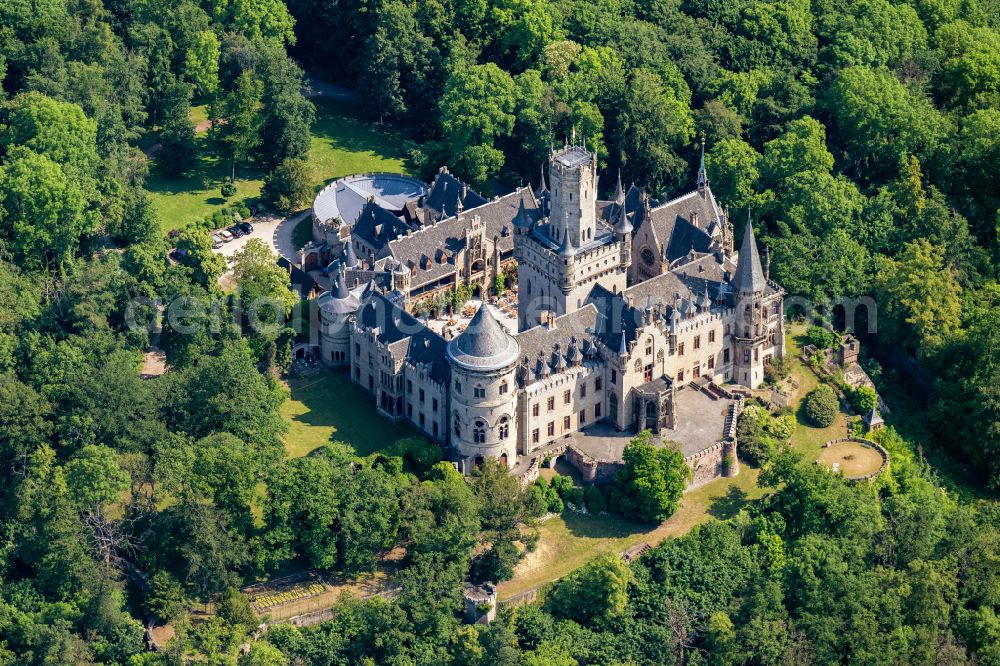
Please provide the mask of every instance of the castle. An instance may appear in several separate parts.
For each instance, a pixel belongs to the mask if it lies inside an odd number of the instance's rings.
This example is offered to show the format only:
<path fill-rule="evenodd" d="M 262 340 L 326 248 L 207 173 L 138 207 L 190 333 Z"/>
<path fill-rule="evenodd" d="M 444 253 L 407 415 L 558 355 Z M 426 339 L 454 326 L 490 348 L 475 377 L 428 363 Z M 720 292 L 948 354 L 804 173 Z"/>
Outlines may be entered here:
<path fill-rule="evenodd" d="M 722 456 L 735 453 L 735 414 L 742 388 L 756 388 L 763 382 L 765 366 L 783 354 L 783 290 L 766 276 L 748 218 L 737 255 L 729 215 L 715 202 L 702 159 L 694 190 L 669 202 L 656 203 L 634 185 L 626 193 L 619 178 L 612 201 L 598 199 L 597 157 L 583 146 L 568 145 L 550 154 L 547 182 L 487 201 L 442 169 L 432 186 L 406 185 L 410 194 L 394 200 L 374 195 L 354 204 L 353 219 L 323 220 L 314 215 L 314 255 L 327 254 L 331 288 L 319 297 L 321 325 L 319 352 L 327 365 L 348 371 L 352 380 L 373 395 L 379 412 L 387 418 L 408 421 L 445 448 L 464 472 L 491 456 L 519 470 L 571 445 L 578 460 L 612 462 L 631 432 L 647 428 L 660 438 L 678 443 L 693 469 L 711 452 L 711 461 L 694 480 L 701 482 L 725 472 Z M 445 340 L 411 312 L 423 297 L 464 283 L 485 293 L 494 277 L 516 265 L 518 292 L 517 331 L 501 323 L 490 305 L 482 305 L 462 333 Z"/>

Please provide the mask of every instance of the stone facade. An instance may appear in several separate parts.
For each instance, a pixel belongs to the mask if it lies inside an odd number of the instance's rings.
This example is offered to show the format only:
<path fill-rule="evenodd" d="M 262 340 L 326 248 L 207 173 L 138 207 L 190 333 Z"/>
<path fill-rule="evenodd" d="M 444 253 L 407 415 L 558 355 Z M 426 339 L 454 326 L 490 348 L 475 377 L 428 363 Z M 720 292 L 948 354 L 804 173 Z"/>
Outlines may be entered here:
<path fill-rule="evenodd" d="M 762 383 L 765 365 L 783 355 L 783 290 L 766 277 L 748 219 L 737 256 L 728 219 L 715 203 L 703 168 L 694 192 L 659 206 L 634 187 L 626 194 L 619 180 L 613 201 L 597 200 L 596 157 L 578 145 L 553 152 L 549 167 L 551 193 L 543 181 L 535 192 L 525 188 L 464 213 L 456 200 L 457 223 L 445 219 L 387 242 L 381 251 L 387 279 L 351 283 L 365 263 L 347 249 L 334 270 L 334 287 L 321 297 L 321 356 L 326 363 L 349 370 L 352 380 L 371 393 L 386 418 L 407 420 L 445 448 L 464 471 L 491 456 L 512 467 L 567 448 L 560 439 L 599 426 L 625 433 L 647 428 L 662 439 L 675 439 L 691 425 L 677 409 L 678 391 L 706 391 L 712 400 L 731 400 L 733 396 L 718 385 L 730 382 L 753 388 Z M 519 263 L 519 333 L 508 333 L 484 304 L 462 334 L 447 342 L 406 311 L 420 285 L 452 283 L 500 267 L 505 251 Z M 735 439 L 721 428 L 717 435 L 698 434 L 697 446 L 678 439 L 695 474 L 693 486 L 722 474 L 724 456 L 735 451 Z M 633 271 L 633 256 L 647 252 L 653 256 L 640 272 Z"/>

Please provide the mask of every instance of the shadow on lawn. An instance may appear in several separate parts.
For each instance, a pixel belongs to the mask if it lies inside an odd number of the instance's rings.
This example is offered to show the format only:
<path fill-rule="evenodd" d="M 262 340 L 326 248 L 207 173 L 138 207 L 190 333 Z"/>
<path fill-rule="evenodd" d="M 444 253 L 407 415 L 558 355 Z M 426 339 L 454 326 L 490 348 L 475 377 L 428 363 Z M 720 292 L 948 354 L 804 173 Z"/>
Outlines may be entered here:
<path fill-rule="evenodd" d="M 730 519 L 739 513 L 742 508 L 749 504 L 750 500 L 747 494 L 742 488 L 735 486 L 730 486 L 726 494 L 712 499 L 708 512 L 712 516 L 717 519 L 722 520 Z"/>
<path fill-rule="evenodd" d="M 326 100 L 313 100 L 317 108 L 317 118 L 312 128 L 312 136 L 328 141 L 335 148 L 355 153 L 369 153 L 381 159 L 404 159 L 405 155 L 402 147 L 405 137 L 391 126 L 376 126 L 365 119 L 357 105 L 328 99 Z"/>
<path fill-rule="evenodd" d="M 311 451 L 333 441 L 342 442 L 354 448 L 358 455 L 363 456 L 385 448 L 399 439 L 420 435 L 415 429 L 403 424 L 394 424 L 377 414 L 372 397 L 347 379 L 346 375 L 324 373 L 319 375 L 290 381 L 292 399 L 302 403 L 305 408 L 304 412 L 291 417 L 294 421 L 304 425 L 332 429 L 332 433 L 323 441 L 310 442 Z"/>
<path fill-rule="evenodd" d="M 589 538 L 623 538 L 653 530 L 658 525 L 632 522 L 614 514 L 606 514 L 601 516 L 583 515 L 570 511 L 566 511 L 561 515 L 569 533 L 576 537 Z"/>

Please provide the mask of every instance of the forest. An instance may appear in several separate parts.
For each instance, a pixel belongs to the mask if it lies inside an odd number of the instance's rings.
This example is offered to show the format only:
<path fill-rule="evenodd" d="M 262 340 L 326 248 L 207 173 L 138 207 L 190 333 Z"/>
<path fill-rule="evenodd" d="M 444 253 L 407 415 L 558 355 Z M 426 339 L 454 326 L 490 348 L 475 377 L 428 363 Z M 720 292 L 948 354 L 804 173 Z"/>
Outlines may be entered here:
<path fill-rule="evenodd" d="M 1000 5 L 994 0 L 595 0 L 5 0 L 0 12 L 0 664 L 458 664 L 1000 664 L 1000 341 Z M 550 148 L 574 135 L 599 154 L 606 191 L 618 173 L 662 201 L 691 188 L 703 140 L 713 192 L 736 220 L 750 215 L 770 258 L 772 277 L 834 327 L 844 325 L 858 299 L 874 298 L 878 317 L 858 317 L 877 380 L 916 387 L 908 396 L 930 429 L 919 443 L 888 427 L 879 442 L 893 455 L 890 471 L 873 484 L 852 485 L 788 451 L 754 452 L 766 494 L 726 520 L 713 521 L 657 546 L 633 563 L 604 556 L 552 584 L 539 602 L 501 613 L 491 625 L 462 624 L 462 584 L 508 579 L 540 516 L 560 509 L 566 496 L 596 507 L 607 498 L 539 484 L 525 489 L 495 464 L 466 481 L 427 443 L 411 439 L 362 459 L 337 442 L 306 458 L 286 459 L 280 413 L 294 330 L 283 323 L 298 301 L 266 246 L 250 243 L 233 261 L 235 291 L 218 287 L 226 262 L 212 251 L 207 220 L 168 238 L 151 202 L 149 181 L 165 173 L 186 173 L 206 149 L 230 172 L 222 197 L 248 168 L 263 174 L 265 202 L 293 210 L 308 201 L 308 155 L 314 114 L 305 71 L 357 91 L 371 124 L 404 132 L 411 171 L 426 177 L 445 164 L 487 195 L 536 181 Z M 406 547 L 394 598 L 346 599 L 317 627 L 273 626 L 263 633 L 241 587 L 303 565 L 349 577 L 372 572 L 381 553 L 399 543 Z M 141 362 L 155 335 L 171 371 L 153 380 L 140 378 Z M 146 650 L 145 628 L 171 622 L 177 637 L 158 652 Z M 240 304 L 270 298 L 265 327 L 251 327 L 239 317 Z M 153 334 L 157 305 L 180 300 L 187 306 Z M 196 141 L 195 107 L 208 109 L 208 142 Z M 656 520 L 676 508 L 675 494 L 645 512 Z M 196 622 L 191 609 L 211 603 L 216 612 Z M 619 493 L 611 498 L 620 510 L 640 503 Z"/>

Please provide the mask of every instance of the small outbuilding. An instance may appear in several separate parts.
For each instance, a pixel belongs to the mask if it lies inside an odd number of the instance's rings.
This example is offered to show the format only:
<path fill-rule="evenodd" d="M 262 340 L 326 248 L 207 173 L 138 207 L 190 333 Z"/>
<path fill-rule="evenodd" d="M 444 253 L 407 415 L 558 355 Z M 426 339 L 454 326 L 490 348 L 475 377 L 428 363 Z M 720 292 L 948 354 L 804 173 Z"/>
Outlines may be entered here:
<path fill-rule="evenodd" d="M 863 417 L 863 421 L 866 427 L 867 432 L 878 430 L 884 427 L 884 422 L 878 411 L 878 407 L 876 406 L 872 408 L 870 413 Z"/>

